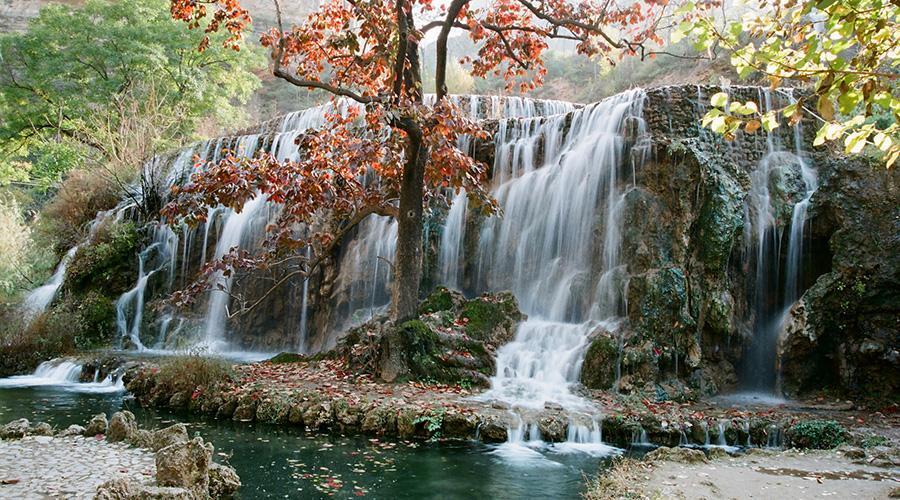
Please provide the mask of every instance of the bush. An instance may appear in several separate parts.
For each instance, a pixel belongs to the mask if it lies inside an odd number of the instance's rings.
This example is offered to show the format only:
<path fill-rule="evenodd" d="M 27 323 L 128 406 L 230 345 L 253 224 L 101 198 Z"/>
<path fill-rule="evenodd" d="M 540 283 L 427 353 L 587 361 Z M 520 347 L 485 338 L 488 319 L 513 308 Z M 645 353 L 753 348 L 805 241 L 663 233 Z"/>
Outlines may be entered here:
<path fill-rule="evenodd" d="M 91 291 L 76 298 L 67 298 L 64 306 L 72 317 L 74 321 L 73 326 L 75 345 L 80 349 L 91 349 L 105 347 L 111 345 L 117 334 L 117 327 L 115 321 L 115 300 L 95 291 Z"/>
<path fill-rule="evenodd" d="M 14 200 L 0 200 L 0 257 L 0 294 L 7 296 L 17 289 L 22 280 L 23 269 L 26 265 L 29 247 L 31 246 L 31 236 L 29 228 L 25 224 L 19 206 Z"/>
<path fill-rule="evenodd" d="M 788 430 L 788 437 L 792 446 L 797 448 L 820 449 L 832 449 L 846 442 L 847 438 L 847 431 L 839 424 L 835 421 L 831 420 L 811 420 L 796 424 Z"/>
<path fill-rule="evenodd" d="M 53 199 L 43 210 L 39 217 L 40 228 L 53 242 L 55 252 L 60 256 L 87 237 L 86 225 L 95 218 L 98 212 L 111 209 L 119 202 L 120 188 L 113 180 L 96 172 L 77 170 L 70 173 Z"/>
<path fill-rule="evenodd" d="M 0 376 L 6 376 L 32 372 L 40 362 L 72 353 L 75 349 L 73 329 L 73 318 L 65 311 L 52 310 L 35 318 L 29 324 L 17 317 L 19 312 L 10 310 L 3 315 L 2 327 L 0 327 Z"/>
<path fill-rule="evenodd" d="M 185 355 L 171 358 L 162 364 L 156 378 L 157 385 L 155 390 L 170 395 L 181 392 L 192 393 L 197 390 L 207 391 L 228 383 L 234 379 L 234 372 L 230 363 L 217 358 L 211 358 L 198 355 Z"/>

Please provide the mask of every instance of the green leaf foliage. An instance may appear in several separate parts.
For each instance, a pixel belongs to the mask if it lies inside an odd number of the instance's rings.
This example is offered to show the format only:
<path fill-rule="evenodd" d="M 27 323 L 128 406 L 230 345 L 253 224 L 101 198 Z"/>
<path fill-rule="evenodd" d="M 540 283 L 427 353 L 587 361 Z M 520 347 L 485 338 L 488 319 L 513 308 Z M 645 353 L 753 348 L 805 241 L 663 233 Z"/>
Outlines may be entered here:
<path fill-rule="evenodd" d="M 123 120 L 151 111 L 141 104 L 152 101 L 156 115 L 178 116 L 165 132 L 157 135 L 179 142 L 192 137 L 203 120 L 232 125 L 241 113 L 239 107 L 260 83 L 251 70 L 263 66 L 263 57 L 253 50 L 237 51 L 222 48 L 219 43 L 211 43 L 208 51 L 196 51 L 203 30 L 189 31 L 170 18 L 168 3 L 163 0 L 140 0 L 136 2 L 109 2 L 102 0 L 88 0 L 81 8 L 53 4 L 44 7 L 25 32 L 0 35 L 0 146 L 7 153 L 1 170 L 6 181 L 20 181 L 26 175 L 42 185 L 57 180 L 66 171 L 80 166 L 81 159 L 91 154 L 102 160 L 121 156 L 115 135 L 125 133 Z M 11 156 L 20 159 L 19 164 L 8 161 Z M 157 145 L 163 148 L 172 147 L 171 143 Z"/>

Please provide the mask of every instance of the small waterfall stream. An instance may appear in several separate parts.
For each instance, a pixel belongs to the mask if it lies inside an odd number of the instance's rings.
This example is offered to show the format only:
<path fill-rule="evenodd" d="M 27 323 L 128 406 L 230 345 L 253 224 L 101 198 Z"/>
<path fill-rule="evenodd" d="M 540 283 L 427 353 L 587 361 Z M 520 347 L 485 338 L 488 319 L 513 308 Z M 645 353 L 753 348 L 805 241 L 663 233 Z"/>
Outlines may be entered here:
<path fill-rule="evenodd" d="M 791 148 L 782 144 L 779 136 L 771 132 L 766 134 L 767 152 L 751 175 L 751 187 L 745 211 L 745 251 L 752 256 L 754 275 L 752 294 L 752 318 L 753 338 L 744 354 L 742 384 L 746 390 L 780 396 L 777 344 L 784 321 L 794 303 L 800 298 L 803 288 L 804 237 L 810 200 L 818 187 L 817 173 L 802 149 L 802 126 L 798 124 L 794 129 Z M 779 201 L 775 198 L 786 194 L 772 190 L 773 186 L 783 188 L 792 175 L 798 175 L 802 191 L 787 194 L 801 197 L 792 201 L 790 221 L 780 220 L 780 214 L 776 212 Z M 767 89 L 761 92 L 760 99 L 763 110 L 775 109 L 772 92 Z M 786 228 L 788 240 L 782 240 Z M 787 95 L 787 99 L 793 102 L 793 96 Z"/>

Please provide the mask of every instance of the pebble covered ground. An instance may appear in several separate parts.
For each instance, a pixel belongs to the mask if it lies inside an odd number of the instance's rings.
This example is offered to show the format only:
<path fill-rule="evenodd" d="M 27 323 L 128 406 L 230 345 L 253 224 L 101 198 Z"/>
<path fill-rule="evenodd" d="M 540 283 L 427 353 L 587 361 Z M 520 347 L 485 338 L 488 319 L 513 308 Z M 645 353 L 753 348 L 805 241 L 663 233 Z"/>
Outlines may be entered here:
<path fill-rule="evenodd" d="M 153 485 L 155 476 L 155 458 L 152 452 L 137 448 L 132 448 L 123 443 L 109 443 L 105 440 L 83 436 L 63 437 L 30 436 L 20 439 L 0 441 L 0 498 L 29 499 L 61 498 L 84 499 L 93 498 L 99 485 L 111 479 L 126 478 Z"/>

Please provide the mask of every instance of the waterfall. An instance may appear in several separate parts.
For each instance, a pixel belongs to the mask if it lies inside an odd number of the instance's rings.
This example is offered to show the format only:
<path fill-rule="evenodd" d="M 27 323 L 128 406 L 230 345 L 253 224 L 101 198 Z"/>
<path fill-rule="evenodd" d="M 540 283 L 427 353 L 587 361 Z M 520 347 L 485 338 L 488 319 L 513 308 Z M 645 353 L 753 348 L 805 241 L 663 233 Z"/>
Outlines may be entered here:
<path fill-rule="evenodd" d="M 65 278 L 65 274 L 69 263 L 77 252 L 79 246 L 74 246 L 63 256 L 47 283 L 31 291 L 25 298 L 22 306 L 25 316 L 29 318 L 33 318 L 43 313 L 54 299 Z"/>
<path fill-rule="evenodd" d="M 442 284 L 450 288 L 461 289 L 460 274 L 462 263 L 461 257 L 464 242 L 467 202 L 467 196 L 465 190 L 460 190 L 453 198 L 441 236 L 439 259 L 441 278 Z"/>
<path fill-rule="evenodd" d="M 124 391 L 123 373 L 111 374 L 98 382 L 96 374 L 94 382 L 80 383 L 83 368 L 81 364 L 67 359 L 54 359 L 40 364 L 33 374 L 14 376 L 0 379 L 0 388 L 54 387 L 73 392 L 82 392 L 99 393 L 120 392 Z"/>
<path fill-rule="evenodd" d="M 146 272 L 146 261 L 152 251 L 158 247 L 159 243 L 154 243 L 140 252 L 138 259 L 138 278 L 134 287 L 120 296 L 116 302 L 116 321 L 120 342 L 127 337 L 136 350 L 145 350 L 140 338 L 140 333 L 143 316 L 145 292 L 150 278 L 155 272 L 159 271 L 162 267 Z M 130 321 L 128 317 L 129 310 L 134 314 Z"/>
<path fill-rule="evenodd" d="M 554 117 L 538 122 L 525 121 L 506 128 L 507 137 L 497 137 L 498 154 L 494 172 L 504 178 L 493 191 L 504 215 L 487 220 L 482 227 L 478 246 L 478 285 L 485 290 L 512 289 L 529 319 L 518 328 L 514 340 L 498 350 L 496 375 L 485 398 L 502 400 L 517 406 L 543 408 L 548 401 L 570 407 L 590 406 L 569 389 L 579 381 L 581 365 L 590 334 L 598 329 L 613 329 L 622 311 L 622 272 L 619 256 L 621 241 L 621 210 L 627 187 L 625 177 L 633 171 L 623 130 L 627 118 L 639 124 L 637 135 L 645 134 L 641 123 L 643 91 L 627 92 L 574 112 L 568 130 L 565 117 Z"/>
<path fill-rule="evenodd" d="M 763 393 L 780 395 L 777 350 L 778 337 L 792 305 L 799 299 L 802 292 L 802 275 L 803 243 L 809 203 L 818 186 L 817 172 L 810 164 L 802 148 L 802 129 L 799 123 L 794 129 L 792 151 L 781 144 L 780 137 L 771 132 L 766 134 L 767 152 L 751 175 L 751 186 L 745 210 L 745 250 L 753 256 L 754 268 L 752 298 L 752 323 L 753 337 L 744 354 L 742 384 L 745 388 Z M 803 185 L 802 198 L 793 202 L 789 225 L 785 226 L 776 213 L 776 202 L 771 187 L 776 180 L 791 173 L 791 167 L 795 168 Z M 762 92 L 760 102 L 764 111 L 774 109 L 772 92 L 767 89 Z M 785 246 L 783 239 L 785 227 L 787 231 L 786 253 L 782 251 Z M 787 99 L 795 101 L 790 94 Z"/>
<path fill-rule="evenodd" d="M 82 245 L 92 240 L 101 224 L 114 212 L 117 219 L 122 213 L 121 207 L 117 207 L 117 209 L 99 212 L 90 225 L 86 240 L 70 248 L 60 261 L 53 274 L 45 284 L 32 290 L 24 299 L 22 305 L 23 314 L 28 321 L 45 312 L 55 298 L 64 281 L 68 266 Z"/>

